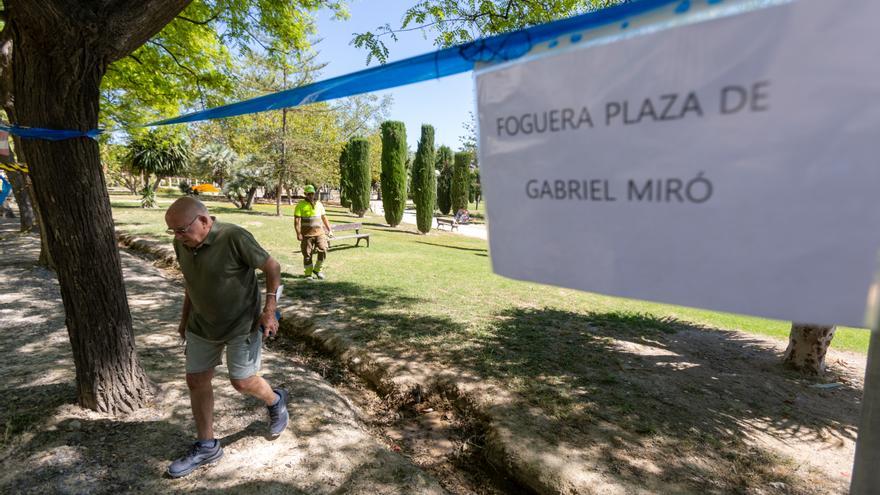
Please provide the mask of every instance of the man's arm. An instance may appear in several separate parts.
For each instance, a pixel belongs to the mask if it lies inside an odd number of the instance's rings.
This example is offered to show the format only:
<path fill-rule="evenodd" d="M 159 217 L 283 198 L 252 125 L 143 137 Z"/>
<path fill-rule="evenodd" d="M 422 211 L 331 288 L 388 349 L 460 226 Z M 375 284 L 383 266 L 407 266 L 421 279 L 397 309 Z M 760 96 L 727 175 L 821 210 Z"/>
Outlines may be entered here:
<path fill-rule="evenodd" d="M 303 237 L 301 233 L 301 217 L 295 217 L 294 220 L 294 224 L 297 237 L 297 240 L 302 241 Z"/>
<path fill-rule="evenodd" d="M 264 272 L 266 280 L 266 291 L 265 304 L 260 318 L 260 322 L 263 328 L 264 333 L 264 337 L 274 336 L 278 329 L 278 323 L 275 314 L 277 308 L 276 291 L 280 284 L 280 264 L 270 256 L 259 270 Z"/>
<path fill-rule="evenodd" d="M 182 311 L 181 319 L 178 330 L 180 336 L 184 341 L 186 337 L 185 334 L 188 319 L 191 309 L 191 302 L 190 298 L 188 294 L 188 290 L 185 289 L 185 294 Z"/>
<path fill-rule="evenodd" d="M 324 225 L 325 231 L 326 232 L 328 236 L 332 236 L 332 229 L 328 219 L 326 215 L 322 215 L 321 217 Z"/>

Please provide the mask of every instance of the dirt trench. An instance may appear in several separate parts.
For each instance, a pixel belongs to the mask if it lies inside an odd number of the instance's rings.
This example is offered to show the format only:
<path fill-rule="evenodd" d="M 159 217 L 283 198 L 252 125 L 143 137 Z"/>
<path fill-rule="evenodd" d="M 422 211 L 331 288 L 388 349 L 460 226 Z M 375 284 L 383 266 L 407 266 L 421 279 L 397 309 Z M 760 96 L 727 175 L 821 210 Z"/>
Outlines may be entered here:
<path fill-rule="evenodd" d="M 363 421 L 373 435 L 391 450 L 402 455 L 433 476 L 449 492 L 456 495 L 475 494 L 485 495 L 506 494 L 529 494 L 534 492 L 518 483 L 502 470 L 489 463 L 484 456 L 485 424 L 476 414 L 461 407 L 457 398 L 447 396 L 442 390 L 420 391 L 403 398 L 392 395 L 383 396 L 362 378 L 348 369 L 332 355 L 301 340 L 288 336 L 284 336 L 268 344 L 270 348 L 297 361 L 298 365 L 316 372 L 364 413 Z"/>

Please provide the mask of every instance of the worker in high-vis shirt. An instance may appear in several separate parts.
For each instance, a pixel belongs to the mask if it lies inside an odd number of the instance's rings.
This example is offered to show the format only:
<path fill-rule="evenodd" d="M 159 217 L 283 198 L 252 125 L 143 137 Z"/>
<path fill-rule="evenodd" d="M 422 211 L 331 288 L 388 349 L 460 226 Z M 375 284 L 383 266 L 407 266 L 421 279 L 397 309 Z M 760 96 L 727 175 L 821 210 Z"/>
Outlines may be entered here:
<path fill-rule="evenodd" d="M 305 278 L 313 277 L 320 279 L 325 279 L 322 269 L 328 248 L 327 236 L 332 236 L 332 230 L 323 205 L 316 197 L 315 187 L 311 185 L 306 185 L 304 191 L 306 199 L 300 201 L 296 206 L 294 214 L 295 227 L 297 238 L 301 243 L 301 252 L 303 256 Z M 317 252 L 317 261 L 313 263 L 313 257 Z"/>

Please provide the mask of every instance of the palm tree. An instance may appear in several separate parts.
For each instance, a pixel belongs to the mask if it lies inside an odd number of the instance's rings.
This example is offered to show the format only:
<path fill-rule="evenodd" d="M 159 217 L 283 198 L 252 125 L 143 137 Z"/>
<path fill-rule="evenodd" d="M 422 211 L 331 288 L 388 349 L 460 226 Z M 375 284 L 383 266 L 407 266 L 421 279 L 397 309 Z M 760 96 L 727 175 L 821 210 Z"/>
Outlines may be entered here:
<path fill-rule="evenodd" d="M 143 175 L 144 181 L 144 187 L 142 191 L 142 206 L 146 208 L 156 207 L 155 194 L 162 178 L 180 175 L 188 168 L 190 157 L 190 150 L 189 143 L 181 136 L 152 130 L 133 139 L 128 146 L 126 161 L 131 171 Z M 150 175 L 156 175 L 155 185 L 150 186 Z"/>
<path fill-rule="evenodd" d="M 213 143 L 206 146 L 197 152 L 195 156 L 195 166 L 194 175 L 210 180 L 215 183 L 222 189 L 225 181 L 232 176 L 239 159 L 236 153 L 232 149 L 225 145 L 220 143 Z"/>

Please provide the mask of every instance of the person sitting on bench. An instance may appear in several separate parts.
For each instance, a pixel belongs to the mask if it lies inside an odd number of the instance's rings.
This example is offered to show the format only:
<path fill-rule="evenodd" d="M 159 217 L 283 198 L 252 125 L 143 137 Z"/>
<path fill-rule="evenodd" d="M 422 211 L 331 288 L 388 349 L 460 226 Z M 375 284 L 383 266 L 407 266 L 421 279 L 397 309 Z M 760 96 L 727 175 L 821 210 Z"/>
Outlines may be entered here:
<path fill-rule="evenodd" d="M 461 224 L 466 224 L 470 223 L 470 218 L 468 210 L 464 208 L 460 208 L 456 213 L 454 217 L 456 223 Z"/>

